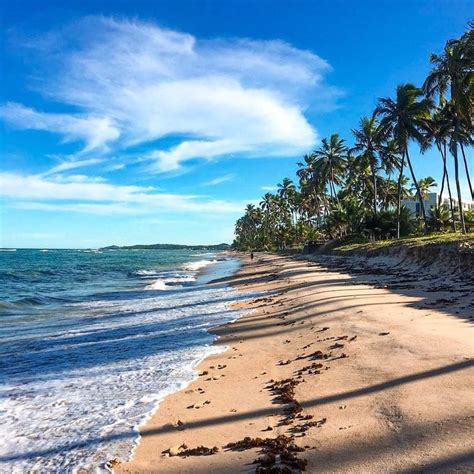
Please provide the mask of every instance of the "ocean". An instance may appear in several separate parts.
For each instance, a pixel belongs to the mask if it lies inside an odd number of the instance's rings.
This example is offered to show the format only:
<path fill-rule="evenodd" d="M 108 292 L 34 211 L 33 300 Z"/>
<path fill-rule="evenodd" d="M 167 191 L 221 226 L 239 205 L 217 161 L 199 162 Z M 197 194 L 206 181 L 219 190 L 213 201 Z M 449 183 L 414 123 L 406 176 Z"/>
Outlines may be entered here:
<path fill-rule="evenodd" d="M 0 278 L 2 290 L 0 304 L 0 472 L 105 472 L 105 463 L 113 458 L 128 459 L 138 441 L 138 427 L 146 421 L 163 397 L 186 386 L 196 375 L 192 368 L 208 354 L 222 351 L 223 347 L 212 346 L 215 337 L 206 331 L 211 327 L 236 319 L 243 313 L 229 308 L 230 303 L 248 297 L 224 285 L 205 285 L 211 280 L 232 274 L 239 268 L 238 260 L 219 253 L 183 250 L 55 250 L 20 249 L 0 251 Z"/>

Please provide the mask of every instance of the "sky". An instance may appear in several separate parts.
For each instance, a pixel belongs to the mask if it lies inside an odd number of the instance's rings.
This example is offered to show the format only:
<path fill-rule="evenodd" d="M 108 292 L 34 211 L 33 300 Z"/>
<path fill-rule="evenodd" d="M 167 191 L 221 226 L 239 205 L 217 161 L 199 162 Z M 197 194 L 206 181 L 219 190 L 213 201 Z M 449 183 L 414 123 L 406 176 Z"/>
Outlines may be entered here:
<path fill-rule="evenodd" d="M 319 145 L 320 140 L 336 131 L 351 144 L 351 132 L 362 116 L 371 114 L 379 97 L 392 96 L 398 83 L 410 82 L 420 85 L 429 70 L 429 53 L 441 51 L 446 39 L 461 36 L 474 12 L 474 0 L 380 0 L 376 1 L 310 0 L 91 1 L 1 0 L 0 87 L 0 247 L 75 248 L 154 243 L 205 244 L 232 241 L 234 224 L 248 202 L 256 202 L 286 176 L 295 177 L 296 162 Z M 416 148 L 411 151 L 417 176 L 441 178 L 439 159 L 432 150 L 421 156 Z"/>

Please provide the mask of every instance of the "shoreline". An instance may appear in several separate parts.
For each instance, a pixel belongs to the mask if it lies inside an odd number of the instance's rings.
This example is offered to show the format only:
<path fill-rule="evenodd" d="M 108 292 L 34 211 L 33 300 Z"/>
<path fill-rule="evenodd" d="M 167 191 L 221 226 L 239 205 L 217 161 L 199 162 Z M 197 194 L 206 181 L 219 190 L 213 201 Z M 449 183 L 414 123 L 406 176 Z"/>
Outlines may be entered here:
<path fill-rule="evenodd" d="M 193 378 L 182 382 L 179 388 L 174 388 L 170 387 L 170 391 L 157 400 L 154 407 L 140 424 L 134 427 L 136 435 L 133 446 L 126 461 L 119 462 L 127 463 L 132 461 L 141 438 L 141 429 L 147 425 L 159 408 L 164 399 L 174 394 L 184 390 L 199 378 L 197 369 L 208 357 L 226 352 L 226 347 L 218 345 L 219 337 L 212 331 L 220 325 L 205 330 L 208 334 L 214 338 L 212 342 L 202 347 L 207 352 L 194 362 L 190 368 L 193 372 Z M 226 251 L 215 254 L 217 260 L 213 261 L 210 266 L 206 266 L 197 270 L 196 279 L 200 285 L 207 286 L 213 286 L 222 285 L 221 281 L 230 278 L 240 270 L 241 264 L 241 259 Z M 208 279 L 214 274 L 216 270 L 212 268 L 222 262 L 218 255 L 224 255 L 225 260 L 231 260 L 237 262 L 238 268 L 236 272 L 231 269 L 222 268 L 218 269 L 218 273 L 225 275 L 214 279 Z M 117 466 L 118 460 L 112 459 L 102 467 L 109 472 L 114 472 L 114 466 Z M 236 308 L 244 314 L 238 315 L 233 319 L 221 325 L 231 324 L 251 311 L 252 310 L 241 308 L 243 309 Z M 234 303 L 228 305 L 228 310 L 235 310 Z M 232 285 L 227 286 L 232 287 Z"/>
<path fill-rule="evenodd" d="M 394 290 L 354 281 L 354 277 L 304 258 L 261 254 L 251 263 L 247 256 L 239 256 L 244 263 L 236 275 L 225 279 L 237 291 L 270 291 L 267 295 L 237 304 L 238 308 L 255 310 L 231 323 L 221 325 L 208 331 L 218 337 L 214 345 L 229 347 L 226 351 L 210 355 L 195 366 L 200 375 L 184 389 L 166 396 L 140 432 L 141 436 L 131 461 L 114 466 L 114 472 L 254 472 L 262 447 L 237 450 L 223 447 L 247 437 L 264 439 L 289 436 L 292 444 L 303 449 L 295 457 L 308 463 L 308 472 L 337 472 L 351 470 L 369 472 L 415 470 L 447 460 L 471 466 L 465 453 L 468 449 L 473 417 L 465 415 L 472 412 L 472 346 L 465 322 L 431 306 L 427 309 L 416 306 L 417 296 L 398 293 Z M 184 443 L 189 448 L 218 448 L 217 455 L 182 455 Z M 274 381 L 291 380 L 293 396 L 288 399 Z M 288 410 L 296 405 L 302 412 L 289 417 Z M 432 433 L 433 442 L 427 442 L 425 433 Z"/>

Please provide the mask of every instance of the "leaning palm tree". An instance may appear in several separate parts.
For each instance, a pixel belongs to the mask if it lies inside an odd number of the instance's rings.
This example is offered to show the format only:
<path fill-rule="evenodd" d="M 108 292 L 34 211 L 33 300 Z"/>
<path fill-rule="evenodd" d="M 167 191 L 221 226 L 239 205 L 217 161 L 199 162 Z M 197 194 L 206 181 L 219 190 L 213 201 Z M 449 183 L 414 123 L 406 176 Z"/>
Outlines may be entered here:
<path fill-rule="evenodd" d="M 428 97 L 438 96 L 441 102 L 445 101 L 448 92 L 453 111 L 453 128 L 449 147 L 454 159 L 455 177 L 459 208 L 459 212 L 462 233 L 466 233 L 460 183 L 459 169 L 458 148 L 461 141 L 463 123 L 468 125 L 469 129 L 472 130 L 473 106 L 473 92 L 474 88 L 472 71 L 473 67 L 474 36 L 471 29 L 461 39 L 453 40 L 448 40 L 441 55 L 432 54 L 429 60 L 434 67 L 426 79 L 423 88 Z"/>
<path fill-rule="evenodd" d="M 347 156 L 348 150 L 344 144 L 344 140 L 340 138 L 338 134 L 332 134 L 329 140 L 323 138 L 321 147 L 313 152 L 315 158 L 314 167 L 316 177 L 321 181 L 329 186 L 331 198 L 337 201 L 336 185 L 341 184 L 341 180 Z"/>
<path fill-rule="evenodd" d="M 384 129 L 392 135 L 402 155 L 398 184 L 399 192 L 399 197 L 397 207 L 397 236 L 399 239 L 400 233 L 401 186 L 404 165 L 405 161 L 407 162 L 416 191 L 420 206 L 421 212 L 425 226 L 425 233 L 427 230 L 427 219 L 423 200 L 413 168 L 408 148 L 410 140 L 413 140 L 422 145 L 425 141 L 423 133 L 426 130 L 427 122 L 430 116 L 430 110 L 432 106 L 432 100 L 425 98 L 419 99 L 422 95 L 422 91 L 410 83 L 397 86 L 396 99 L 386 98 L 379 99 L 379 104 L 374 113 L 381 117 L 380 123 Z"/>

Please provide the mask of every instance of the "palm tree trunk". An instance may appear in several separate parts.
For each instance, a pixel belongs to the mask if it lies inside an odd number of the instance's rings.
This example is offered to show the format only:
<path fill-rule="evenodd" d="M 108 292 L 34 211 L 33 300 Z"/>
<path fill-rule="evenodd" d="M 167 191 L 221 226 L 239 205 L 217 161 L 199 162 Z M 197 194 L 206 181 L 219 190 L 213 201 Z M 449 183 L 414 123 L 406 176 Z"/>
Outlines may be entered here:
<path fill-rule="evenodd" d="M 461 142 L 460 144 L 463 157 L 466 174 L 470 191 L 472 199 L 474 199 L 474 193 L 471 182 L 470 177 L 469 169 L 468 167 L 467 160 L 463 144 Z"/>
<path fill-rule="evenodd" d="M 457 191 L 458 201 L 459 213 L 461 224 L 461 230 L 463 234 L 466 234 L 466 230 L 464 218 L 464 214 L 462 204 L 462 198 L 459 177 L 459 164 L 458 160 L 457 137 L 458 136 L 457 129 L 457 125 L 456 123 L 454 132 L 452 152 L 454 158 L 455 174 L 455 178 Z"/>
<path fill-rule="evenodd" d="M 374 216 L 378 215 L 377 214 L 377 188 L 376 175 L 375 171 L 374 166 L 371 166 L 372 177 L 373 181 L 373 185 L 374 189 L 373 194 L 373 204 Z"/>
<path fill-rule="evenodd" d="M 400 171 L 397 188 L 397 239 L 400 239 L 400 228 L 401 206 L 401 196 L 402 182 L 404 165 L 405 157 L 405 153 L 403 153 L 402 156 L 402 160 L 400 166 Z"/>
<path fill-rule="evenodd" d="M 422 195 L 417 181 L 414 172 L 411 162 L 410 155 L 409 157 L 408 149 L 405 150 L 407 161 L 414 184 L 416 189 L 424 223 L 425 228 L 424 230 L 426 234 L 428 230 L 427 225 L 427 223 L 426 214 Z"/>
<path fill-rule="evenodd" d="M 334 177 L 334 170 L 332 164 L 331 167 L 331 182 L 332 188 L 334 195 L 333 199 L 337 202 L 339 202 L 338 198 L 337 197 L 335 186 Z"/>
<path fill-rule="evenodd" d="M 451 189 L 447 167 L 447 159 L 446 152 L 447 154 L 446 146 L 446 142 L 444 142 L 443 144 L 443 148 L 442 150 L 440 146 L 440 150 L 443 161 L 444 172 L 446 176 L 446 181 L 448 192 L 449 200 L 449 204 L 452 223 L 451 221 L 452 228 L 454 232 L 456 231 L 455 216 L 452 196 Z"/>
<path fill-rule="evenodd" d="M 443 155 L 442 150 L 440 145 L 437 141 L 436 143 L 437 147 L 442 157 L 443 163 L 443 174 L 440 192 L 437 204 L 438 208 L 440 208 L 442 204 L 442 199 L 445 183 L 447 171 L 446 166 L 446 161 Z"/>

